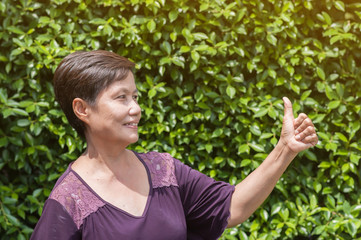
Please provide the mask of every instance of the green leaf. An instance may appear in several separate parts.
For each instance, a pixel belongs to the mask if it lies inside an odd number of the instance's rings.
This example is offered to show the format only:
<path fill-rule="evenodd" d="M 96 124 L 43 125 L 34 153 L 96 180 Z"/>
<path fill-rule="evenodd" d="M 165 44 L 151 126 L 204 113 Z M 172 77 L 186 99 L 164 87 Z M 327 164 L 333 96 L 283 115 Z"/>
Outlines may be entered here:
<path fill-rule="evenodd" d="M 344 96 L 344 85 L 340 84 L 341 83 L 336 83 L 336 89 L 337 95 L 338 95 L 340 99 Z"/>
<path fill-rule="evenodd" d="M 215 138 L 221 136 L 223 133 L 223 129 L 221 128 L 217 128 L 213 133 L 211 137 L 211 138 Z"/>
<path fill-rule="evenodd" d="M 104 25 L 103 31 L 105 35 L 110 36 L 113 34 L 113 29 L 109 24 L 105 24 L 107 25 Z M 72 39 L 67 39 L 70 40 Z"/>
<path fill-rule="evenodd" d="M 324 225 L 319 226 L 315 227 L 315 228 L 312 233 L 315 235 L 321 235 L 324 231 L 325 233 L 326 226 Z"/>
<path fill-rule="evenodd" d="M 311 2 L 307 1 L 303 1 L 303 3 L 306 9 L 311 10 L 313 7 Z"/>
<path fill-rule="evenodd" d="M 154 98 L 152 97 L 156 96 L 157 92 L 155 88 L 151 88 L 148 92 L 148 97 L 150 98 Z"/>
<path fill-rule="evenodd" d="M 316 192 L 317 193 L 318 193 L 322 190 L 322 186 L 319 182 L 315 181 L 313 184 L 313 187 Z"/>
<path fill-rule="evenodd" d="M 213 162 L 216 164 L 219 164 L 223 162 L 224 160 L 224 158 L 222 157 L 216 157 Z"/>
<path fill-rule="evenodd" d="M 350 203 L 348 201 L 344 201 L 342 206 L 343 210 L 346 214 L 350 214 L 351 208 Z"/>
<path fill-rule="evenodd" d="M 206 34 L 201 32 L 196 32 L 198 33 L 193 33 L 193 35 L 194 39 L 199 41 L 208 39 L 209 38 Z M 206 50 L 210 47 L 207 45 L 203 45 L 207 47 L 207 48 L 203 50 Z"/>
<path fill-rule="evenodd" d="M 268 74 L 271 78 L 276 79 L 277 75 L 276 71 L 272 69 L 269 68 L 268 70 Z"/>
<path fill-rule="evenodd" d="M 327 85 L 326 84 L 325 89 L 326 95 L 329 100 L 338 99 L 338 97 L 334 91 Z"/>
<path fill-rule="evenodd" d="M 107 24 L 107 21 L 102 18 L 95 18 L 91 20 L 90 23 L 96 25 L 103 25 Z M 49 19 L 48 17 L 46 21 L 49 22 L 50 22 Z M 42 20 L 43 22 L 44 17 Z"/>
<path fill-rule="evenodd" d="M 160 65 L 168 64 L 172 62 L 172 59 L 168 56 L 166 57 L 162 57 L 159 62 L 159 66 Z"/>
<path fill-rule="evenodd" d="M 360 156 L 353 153 L 351 153 L 350 156 L 350 161 L 355 164 L 358 165 L 359 163 L 360 158 L 361 160 L 361 154 Z M 0 148 L 1 146 L 1 138 L 0 140 Z"/>
<path fill-rule="evenodd" d="M 173 32 L 170 34 L 170 38 L 174 43 L 177 39 L 177 33 Z"/>
<path fill-rule="evenodd" d="M 304 153 L 307 158 L 313 161 L 317 161 L 317 157 L 315 153 L 311 152 L 310 150 L 306 150 Z"/>
<path fill-rule="evenodd" d="M 10 60 L 5 56 L 0 54 L 0 62 L 7 62 Z"/>
<path fill-rule="evenodd" d="M 25 236 L 21 233 L 19 233 L 17 239 L 18 240 L 26 240 Z"/>
<path fill-rule="evenodd" d="M 264 209 L 261 209 L 260 211 L 262 219 L 265 221 L 267 221 L 269 217 L 269 216 L 268 212 Z"/>
<path fill-rule="evenodd" d="M 345 7 L 344 2 L 340 1 L 335 1 L 334 4 L 335 8 L 343 12 L 345 12 Z"/>
<path fill-rule="evenodd" d="M 298 94 L 300 93 L 300 87 L 292 82 L 291 81 L 290 85 L 293 91 Z"/>
<path fill-rule="evenodd" d="M 198 63 L 198 62 L 200 58 L 200 54 L 198 52 L 194 51 L 192 51 L 191 54 L 191 56 L 194 62 Z"/>
<path fill-rule="evenodd" d="M 356 227 L 355 223 L 351 221 L 347 223 L 346 222 L 346 227 L 349 234 L 353 237 L 357 234 L 357 231 L 358 227 Z"/>
<path fill-rule="evenodd" d="M 190 51 L 190 47 L 188 46 L 182 46 L 179 51 L 182 53 L 185 53 Z"/>
<path fill-rule="evenodd" d="M 169 42 L 165 41 L 162 43 L 162 48 L 165 50 L 168 55 L 172 54 L 171 53 L 171 44 L 170 46 Z"/>
<path fill-rule="evenodd" d="M 331 46 L 332 45 L 337 42 L 343 39 L 342 35 L 338 35 L 331 37 L 330 42 Z"/>
<path fill-rule="evenodd" d="M 325 80 L 325 74 L 323 69 L 319 67 L 317 67 L 316 70 L 318 76 L 323 80 Z"/>
<path fill-rule="evenodd" d="M 254 124 L 252 125 L 251 125 L 249 129 L 251 133 L 257 136 L 260 136 L 261 134 L 262 133 L 260 128 L 259 125 L 255 124 Z"/>
<path fill-rule="evenodd" d="M 207 10 L 209 8 L 209 4 L 207 3 L 202 3 L 200 6 L 200 12 Z"/>
<path fill-rule="evenodd" d="M 258 144 L 256 144 L 250 143 L 249 145 L 254 151 L 259 152 L 265 152 L 264 147 L 262 145 Z"/>
<path fill-rule="evenodd" d="M 336 201 L 335 200 L 331 195 L 327 195 L 327 203 L 329 203 L 333 209 L 334 208 L 336 207 Z"/>
<path fill-rule="evenodd" d="M 8 143 L 8 141 L 7 137 L 1 137 L 0 140 L 0 147 L 4 147 L 5 146 L 6 147 Z"/>
<path fill-rule="evenodd" d="M 322 14 L 323 17 L 325 22 L 328 24 L 326 25 L 331 25 L 332 23 L 331 17 L 330 17 L 328 13 L 323 11 Z"/>
<path fill-rule="evenodd" d="M 8 97 L 6 89 L 0 88 L 0 102 L 5 104 L 7 103 L 7 99 Z"/>
<path fill-rule="evenodd" d="M 308 90 L 304 92 L 303 92 L 300 99 L 302 100 L 300 101 L 305 101 L 312 92 L 312 90 Z"/>
<path fill-rule="evenodd" d="M 25 111 L 21 109 L 15 108 L 11 110 L 13 111 L 11 112 L 13 112 L 17 115 L 24 116 L 28 116 L 28 113 Z"/>
<path fill-rule="evenodd" d="M 262 108 L 260 109 L 255 113 L 254 117 L 257 118 L 264 116 L 268 113 L 268 109 L 266 108 Z"/>
<path fill-rule="evenodd" d="M 17 121 L 17 125 L 20 127 L 30 126 L 28 125 L 30 125 L 30 121 L 27 119 L 20 119 Z"/>
<path fill-rule="evenodd" d="M 192 34 L 189 29 L 185 28 L 182 30 L 182 34 L 185 38 L 188 44 L 191 45 L 193 43 L 194 39 Z"/>
<path fill-rule="evenodd" d="M 267 139 L 274 136 L 274 134 L 270 133 L 262 133 L 260 137 L 260 139 Z"/>
<path fill-rule="evenodd" d="M 27 34 L 19 28 L 14 26 L 10 26 L 6 28 L 8 29 L 7 30 L 16 34 L 23 35 Z"/>
<path fill-rule="evenodd" d="M 59 176 L 59 174 L 57 173 L 53 173 L 49 175 L 47 179 L 48 181 L 52 181 L 58 178 Z"/>
<path fill-rule="evenodd" d="M 248 153 L 249 154 L 250 149 L 248 145 L 247 144 L 243 144 L 239 146 L 238 149 L 238 154 L 244 153 Z"/>
<path fill-rule="evenodd" d="M 193 114 L 190 114 L 186 115 L 183 119 L 183 123 L 188 123 L 192 121 L 193 119 Z"/>
<path fill-rule="evenodd" d="M 319 164 L 319 168 L 330 168 L 331 167 L 331 163 L 324 161 Z"/>
<path fill-rule="evenodd" d="M 170 22 L 172 22 L 176 20 L 178 16 L 178 11 L 177 10 L 173 10 L 169 12 L 168 16 L 170 20 Z"/>
<path fill-rule="evenodd" d="M 333 101 L 329 102 L 328 107 L 329 109 L 333 109 L 337 108 L 340 104 L 340 101 L 338 100 Z"/>
<path fill-rule="evenodd" d="M 241 167 L 244 167 L 249 165 L 253 162 L 249 159 L 245 159 L 241 161 Z"/>
<path fill-rule="evenodd" d="M 207 144 L 206 143 L 205 148 L 208 153 L 211 153 L 213 149 L 213 145 L 211 144 Z"/>
<path fill-rule="evenodd" d="M 317 206 L 317 198 L 313 193 L 310 197 L 310 207 L 311 209 L 315 209 Z"/>
<path fill-rule="evenodd" d="M 41 193 L 43 189 L 41 188 L 34 190 L 33 194 L 31 195 L 36 198 L 41 194 Z"/>
<path fill-rule="evenodd" d="M 11 57 L 15 57 L 21 54 L 22 52 L 23 54 L 23 49 L 21 48 L 17 48 L 13 50 L 12 50 L 10 54 Z M 8 65 L 6 66 L 10 66 L 12 65 Z M 8 70 L 7 72 L 9 72 Z"/>
<path fill-rule="evenodd" d="M 154 20 L 153 19 L 151 20 L 147 23 L 147 28 L 151 33 L 154 32 L 155 28 L 156 28 L 156 24 Z"/>
<path fill-rule="evenodd" d="M 335 133 L 338 138 L 344 142 L 348 142 L 348 141 L 347 137 L 343 134 L 339 132 L 337 132 Z"/>
<path fill-rule="evenodd" d="M 6 215 L 6 217 L 11 224 L 18 227 L 20 226 L 20 221 L 15 217 L 11 215 Z"/>
<path fill-rule="evenodd" d="M 176 57 L 175 57 L 171 59 L 173 61 L 171 62 L 178 66 L 183 68 L 185 67 L 184 63 L 184 59 Z"/>
<path fill-rule="evenodd" d="M 272 216 L 278 213 L 281 209 L 281 205 L 279 204 L 274 204 L 272 207 L 271 212 L 271 216 Z"/>
<path fill-rule="evenodd" d="M 236 89 L 230 85 L 228 85 L 226 91 L 227 95 L 232 99 L 233 99 L 236 93 Z"/>
<path fill-rule="evenodd" d="M 267 37 L 266 38 L 269 43 L 275 46 L 277 45 L 277 38 L 272 34 L 267 34 Z"/>

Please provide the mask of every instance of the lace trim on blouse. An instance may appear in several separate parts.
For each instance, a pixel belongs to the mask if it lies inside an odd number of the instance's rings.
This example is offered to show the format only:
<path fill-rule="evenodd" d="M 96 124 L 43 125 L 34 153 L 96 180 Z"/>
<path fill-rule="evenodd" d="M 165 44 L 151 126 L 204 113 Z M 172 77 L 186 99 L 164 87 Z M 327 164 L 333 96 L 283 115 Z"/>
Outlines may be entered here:
<path fill-rule="evenodd" d="M 76 177 L 74 173 L 70 172 L 52 192 L 49 198 L 57 201 L 64 206 L 72 218 L 78 228 L 79 229 L 82 224 L 84 219 L 92 213 L 96 211 L 101 207 L 106 204 L 96 196 Z"/>
<path fill-rule="evenodd" d="M 54 189 L 49 197 L 49 198 L 58 201 L 66 209 L 76 225 L 78 230 L 83 223 L 84 219 L 92 213 L 97 211 L 101 207 L 106 204 L 100 199 L 90 190 L 83 183 L 73 172 L 70 172 Z M 153 188 L 174 186 L 178 187 L 178 183 L 175 174 L 175 167 L 173 158 L 169 153 L 148 152 L 150 153 L 138 154 L 146 164 L 150 172 Z"/>
<path fill-rule="evenodd" d="M 148 152 L 149 153 L 138 154 L 148 166 L 151 176 L 153 187 L 154 188 L 166 187 L 173 186 L 177 186 L 178 188 L 178 183 L 175 174 L 175 169 L 174 160 L 172 156 L 168 153 Z"/>

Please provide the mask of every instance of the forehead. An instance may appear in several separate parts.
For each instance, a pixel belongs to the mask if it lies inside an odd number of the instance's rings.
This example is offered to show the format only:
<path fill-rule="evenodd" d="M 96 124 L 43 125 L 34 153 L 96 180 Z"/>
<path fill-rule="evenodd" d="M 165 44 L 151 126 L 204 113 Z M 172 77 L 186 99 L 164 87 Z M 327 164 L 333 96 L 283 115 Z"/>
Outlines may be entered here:
<path fill-rule="evenodd" d="M 102 95 L 107 94 L 105 95 L 111 94 L 115 94 L 121 92 L 136 92 L 137 90 L 133 74 L 131 72 L 123 79 L 119 80 L 115 80 L 109 85 L 99 93 L 99 97 Z"/>

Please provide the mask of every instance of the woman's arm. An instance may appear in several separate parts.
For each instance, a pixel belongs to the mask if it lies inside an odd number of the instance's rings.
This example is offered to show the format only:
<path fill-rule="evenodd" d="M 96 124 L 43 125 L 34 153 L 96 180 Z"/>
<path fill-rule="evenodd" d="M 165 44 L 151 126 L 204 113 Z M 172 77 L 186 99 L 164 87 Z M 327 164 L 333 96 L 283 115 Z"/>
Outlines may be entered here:
<path fill-rule="evenodd" d="M 279 179 L 288 166 L 298 153 L 311 147 L 317 144 L 318 140 L 314 126 L 312 122 L 306 115 L 302 113 L 295 119 L 293 115 L 292 104 L 288 98 L 284 97 L 284 114 L 281 137 L 275 148 L 267 157 L 260 166 L 235 187 L 235 191 L 232 197 L 230 209 L 230 217 L 228 223 L 228 227 L 233 227 L 243 222 L 261 205 L 271 192 Z"/>

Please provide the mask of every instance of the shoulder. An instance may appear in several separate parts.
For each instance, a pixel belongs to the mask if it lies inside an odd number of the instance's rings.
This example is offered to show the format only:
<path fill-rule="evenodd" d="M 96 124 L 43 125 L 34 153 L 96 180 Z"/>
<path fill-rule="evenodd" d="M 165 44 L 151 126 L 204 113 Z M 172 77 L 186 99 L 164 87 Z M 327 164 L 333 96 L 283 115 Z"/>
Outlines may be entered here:
<path fill-rule="evenodd" d="M 78 228 L 82 225 L 83 220 L 92 213 L 96 211 L 101 207 L 106 204 L 94 194 L 86 185 L 76 174 L 76 173 L 68 169 L 59 180 L 55 186 L 48 199 L 52 199 L 58 202 L 62 205 L 72 218 Z"/>
<path fill-rule="evenodd" d="M 169 153 L 148 152 L 146 153 L 136 153 L 137 156 L 145 163 L 149 170 L 151 176 L 152 182 L 154 188 L 160 187 L 173 186 L 179 186 L 176 178 L 175 169 L 175 163 L 177 160 L 172 157 Z"/>

